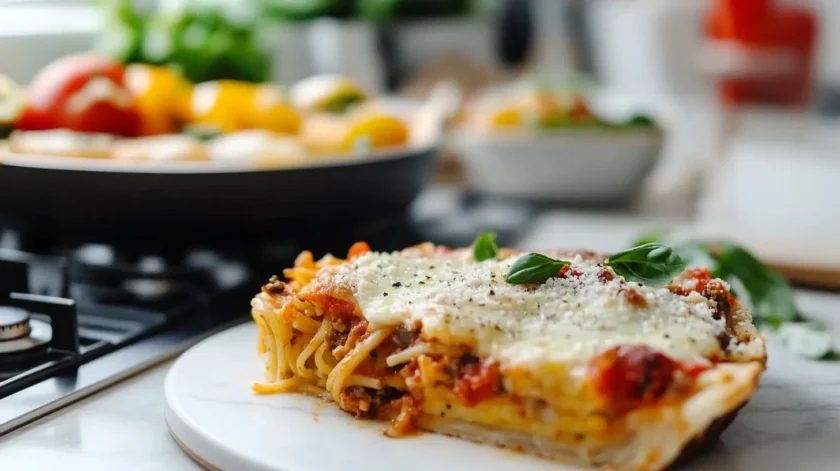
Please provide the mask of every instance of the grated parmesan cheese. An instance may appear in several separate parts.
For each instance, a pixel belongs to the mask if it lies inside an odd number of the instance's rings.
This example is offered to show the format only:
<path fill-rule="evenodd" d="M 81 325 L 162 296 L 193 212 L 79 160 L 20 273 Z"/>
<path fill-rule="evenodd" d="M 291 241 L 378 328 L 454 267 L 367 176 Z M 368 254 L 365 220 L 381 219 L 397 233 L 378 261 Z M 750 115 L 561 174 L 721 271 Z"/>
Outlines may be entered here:
<path fill-rule="evenodd" d="M 352 290 L 365 317 L 373 327 L 413 324 L 417 320 L 422 322 L 422 337 L 433 338 L 445 344 L 462 344 L 474 347 L 479 355 L 498 360 L 505 367 L 539 367 L 546 364 L 583 365 L 594 355 L 612 346 L 628 344 L 647 344 L 677 359 L 698 359 L 719 353 L 721 349 L 717 338 L 725 329 L 725 319 L 713 319 L 714 303 L 696 293 L 681 297 L 664 288 L 644 286 L 617 277 L 607 281 L 599 280 L 598 274 L 606 268 L 577 256 L 570 267 L 581 275 L 550 279 L 538 285 L 513 285 L 505 282 L 505 275 L 517 257 L 482 262 L 398 252 L 394 253 L 370 253 L 338 268 L 334 280 Z M 628 290 L 634 290 L 642 296 L 643 305 L 631 303 L 623 294 Z"/>

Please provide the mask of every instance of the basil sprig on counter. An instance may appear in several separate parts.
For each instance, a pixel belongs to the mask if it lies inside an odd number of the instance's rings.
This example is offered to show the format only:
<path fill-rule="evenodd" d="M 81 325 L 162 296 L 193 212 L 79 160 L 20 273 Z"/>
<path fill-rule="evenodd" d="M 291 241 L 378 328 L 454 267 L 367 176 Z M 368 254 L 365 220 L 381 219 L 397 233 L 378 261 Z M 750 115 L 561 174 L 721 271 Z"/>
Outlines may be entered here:
<path fill-rule="evenodd" d="M 821 323 L 805 319 L 798 310 L 793 288 L 780 274 L 765 265 L 745 248 L 731 243 L 716 243 L 692 241 L 673 243 L 674 250 L 685 260 L 689 268 L 703 267 L 708 269 L 713 277 L 725 280 L 731 285 L 730 293 L 751 310 L 756 325 L 763 326 L 794 354 L 809 359 L 840 359 L 840 352 L 834 350 L 829 329 Z M 663 240 L 663 234 L 652 234 L 637 240 L 637 245 L 641 240 L 648 243 Z"/>
<path fill-rule="evenodd" d="M 676 251 L 665 245 L 653 242 L 628 249 L 611 255 L 605 264 L 613 269 L 619 275 L 630 281 L 634 281 L 648 285 L 657 286 L 666 284 L 678 275 L 686 268 L 686 264 Z"/>
<path fill-rule="evenodd" d="M 685 269 L 686 264 L 674 250 L 667 246 L 657 243 L 649 243 L 614 254 L 604 264 L 611 267 L 615 273 L 629 281 L 634 281 L 648 285 L 661 285 L 670 281 Z M 564 266 L 569 265 L 567 261 L 556 260 L 541 254 L 528 253 L 517 260 L 507 273 L 506 282 L 514 284 L 537 283 L 557 275 Z"/>
<path fill-rule="evenodd" d="M 557 275 L 563 267 L 571 263 L 564 261 L 556 260 L 544 255 L 535 253 L 528 253 L 519 258 L 511 267 L 506 276 L 506 282 L 513 284 L 523 284 L 540 282 Z"/>
<path fill-rule="evenodd" d="M 495 242 L 496 233 L 484 232 L 479 235 L 475 240 L 473 246 L 473 253 L 475 261 L 482 261 L 497 258 L 499 251 L 499 249 Z"/>

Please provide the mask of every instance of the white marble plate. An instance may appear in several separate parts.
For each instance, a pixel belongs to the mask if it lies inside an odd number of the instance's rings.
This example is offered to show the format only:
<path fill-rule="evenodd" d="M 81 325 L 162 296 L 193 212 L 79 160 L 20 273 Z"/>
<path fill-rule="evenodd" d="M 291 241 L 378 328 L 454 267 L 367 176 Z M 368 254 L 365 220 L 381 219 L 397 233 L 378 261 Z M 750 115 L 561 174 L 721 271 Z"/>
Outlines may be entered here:
<path fill-rule="evenodd" d="M 381 424 L 356 421 L 335 407 L 315 399 L 296 395 L 256 396 L 249 387 L 262 377 L 262 367 L 255 350 L 256 327 L 249 323 L 223 332 L 200 343 L 182 355 L 172 367 L 165 382 L 166 420 L 172 432 L 183 445 L 204 461 L 222 470 L 330 471 L 337 470 L 392 471 L 428 471 L 480 469 L 487 471 L 567 471 L 573 468 L 504 450 L 432 434 L 424 434 L 404 439 L 389 439 L 383 436 Z M 711 454 L 689 465 L 691 470 L 802 470 L 815 471 L 840 469 L 840 364 L 816 363 L 797 360 L 776 348 L 758 394 L 737 419 Z"/>

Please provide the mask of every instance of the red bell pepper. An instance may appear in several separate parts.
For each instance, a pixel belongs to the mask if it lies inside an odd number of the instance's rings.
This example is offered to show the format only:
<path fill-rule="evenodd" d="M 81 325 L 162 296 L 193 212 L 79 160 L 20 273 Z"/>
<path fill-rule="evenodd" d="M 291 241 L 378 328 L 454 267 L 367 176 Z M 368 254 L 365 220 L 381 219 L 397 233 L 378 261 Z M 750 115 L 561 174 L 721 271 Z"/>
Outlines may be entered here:
<path fill-rule="evenodd" d="M 28 89 L 27 102 L 16 128 L 24 130 L 43 130 L 63 128 L 79 132 L 106 133 L 127 136 L 137 136 L 140 123 L 140 117 L 133 99 L 124 82 L 124 69 L 121 64 L 108 57 L 92 54 L 79 54 L 65 57 L 53 62 L 39 72 Z"/>

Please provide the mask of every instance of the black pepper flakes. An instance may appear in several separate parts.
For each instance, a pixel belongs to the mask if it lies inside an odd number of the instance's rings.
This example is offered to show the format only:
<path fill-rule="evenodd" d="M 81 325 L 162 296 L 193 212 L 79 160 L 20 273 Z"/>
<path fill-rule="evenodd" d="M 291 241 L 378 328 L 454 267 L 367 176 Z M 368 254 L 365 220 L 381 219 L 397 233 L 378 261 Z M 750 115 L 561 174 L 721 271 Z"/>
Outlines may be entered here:
<path fill-rule="evenodd" d="M 387 297 L 389 295 L 387 294 L 389 293 L 385 292 L 384 291 L 383 296 Z"/>
<path fill-rule="evenodd" d="M 396 282 L 392 284 L 392 287 L 397 288 L 401 287 L 402 286 L 401 282 Z"/>
<path fill-rule="evenodd" d="M 428 280 L 431 280 L 432 278 L 431 276 L 427 275 L 424 277 Z"/>
<path fill-rule="evenodd" d="M 495 294 L 495 292 L 492 288 L 489 292 L 489 296 L 494 296 Z"/>
<path fill-rule="evenodd" d="M 451 410 L 451 404 L 447 403 L 446 405 L 446 409 L 449 410 Z"/>
<path fill-rule="evenodd" d="M 418 284 L 423 285 L 425 285 L 425 282 L 423 281 L 419 281 Z"/>

